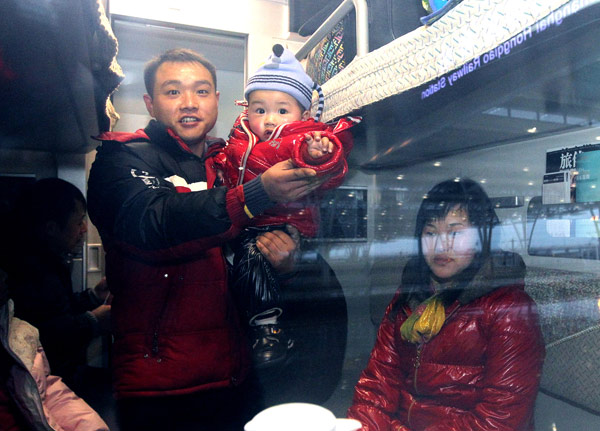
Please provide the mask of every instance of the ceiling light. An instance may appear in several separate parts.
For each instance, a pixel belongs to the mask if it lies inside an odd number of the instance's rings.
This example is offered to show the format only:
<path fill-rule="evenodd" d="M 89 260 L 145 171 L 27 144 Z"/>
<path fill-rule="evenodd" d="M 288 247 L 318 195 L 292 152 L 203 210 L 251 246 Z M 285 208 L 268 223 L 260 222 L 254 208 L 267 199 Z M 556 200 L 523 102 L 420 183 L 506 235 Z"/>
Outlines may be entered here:
<path fill-rule="evenodd" d="M 534 126 L 534 127 L 527 129 L 527 132 L 530 133 L 536 133 L 537 131 L 537 127 Z"/>

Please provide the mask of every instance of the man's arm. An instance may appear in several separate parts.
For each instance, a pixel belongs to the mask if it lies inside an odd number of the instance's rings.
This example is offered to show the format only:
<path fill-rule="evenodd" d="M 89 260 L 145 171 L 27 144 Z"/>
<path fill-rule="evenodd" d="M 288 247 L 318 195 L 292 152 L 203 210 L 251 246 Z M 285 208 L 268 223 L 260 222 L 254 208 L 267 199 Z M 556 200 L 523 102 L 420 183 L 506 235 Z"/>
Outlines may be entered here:
<path fill-rule="evenodd" d="M 188 193 L 182 193 L 157 170 L 160 165 L 158 157 L 149 160 L 153 155 L 154 148 L 149 144 L 131 150 L 120 144 L 109 143 L 99 149 L 97 157 L 90 172 L 88 187 L 88 210 L 92 221 L 98 228 L 105 242 L 121 242 L 143 250 L 157 250 L 170 248 L 200 238 L 207 238 L 224 234 L 231 227 L 232 222 L 227 210 L 226 189 L 217 189 Z"/>
<path fill-rule="evenodd" d="M 156 173 L 157 158 L 149 161 L 141 159 L 139 148 L 133 151 L 120 144 L 109 143 L 108 148 L 101 148 L 90 172 L 88 195 L 90 217 L 105 239 L 121 242 L 145 251 L 170 249 L 178 256 L 195 253 L 219 245 L 235 236 L 252 217 L 259 214 L 274 203 L 295 200 L 311 192 L 319 184 L 310 180 L 315 177 L 314 170 L 294 168 L 291 162 L 280 162 L 253 181 L 230 190 L 224 187 L 189 193 L 179 193 L 175 186 Z M 143 156 L 152 157 L 153 148 L 148 143 Z"/>

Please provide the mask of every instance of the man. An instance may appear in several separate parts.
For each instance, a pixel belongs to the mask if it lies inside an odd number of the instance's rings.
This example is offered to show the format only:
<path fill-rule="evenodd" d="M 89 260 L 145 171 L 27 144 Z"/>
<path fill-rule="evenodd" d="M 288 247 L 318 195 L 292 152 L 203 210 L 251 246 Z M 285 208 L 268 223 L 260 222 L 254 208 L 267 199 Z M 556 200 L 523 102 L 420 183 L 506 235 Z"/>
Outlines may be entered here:
<path fill-rule="evenodd" d="M 59 178 L 46 178 L 38 181 L 22 195 L 16 206 L 15 223 L 11 226 L 16 235 L 12 242 L 12 251 L 7 262 L 8 282 L 15 305 L 16 316 L 29 322 L 39 329 L 41 342 L 44 346 L 53 374 L 59 375 L 76 388 L 79 383 L 76 378 L 85 365 L 87 348 L 92 338 L 109 331 L 110 322 L 110 305 L 103 305 L 109 292 L 104 281 L 94 288 L 78 292 L 73 291 L 68 255 L 80 248 L 87 230 L 86 213 L 86 202 L 82 193 L 72 184 Z"/>
<path fill-rule="evenodd" d="M 168 51 L 147 64 L 144 75 L 147 92 L 144 98 L 148 112 L 154 118 L 145 129 L 132 133 L 107 133 L 99 138 L 103 141 L 90 173 L 88 193 L 91 219 L 98 228 L 107 252 L 107 279 L 113 293 L 114 385 L 119 402 L 122 429 L 239 429 L 256 411 L 243 411 L 247 406 L 244 395 L 249 383 L 244 383 L 248 367 L 247 347 L 227 285 L 226 266 L 220 246 L 237 235 L 250 219 L 275 203 L 296 200 L 319 186 L 314 170 L 296 168 L 288 161 L 277 164 L 256 179 L 234 189 L 220 188 L 212 158 L 225 142 L 206 137 L 216 122 L 219 96 L 214 66 L 194 51 L 179 49 Z M 258 247 L 276 268 L 283 272 L 290 269 L 295 242 L 283 232 L 276 231 L 259 238 Z"/>

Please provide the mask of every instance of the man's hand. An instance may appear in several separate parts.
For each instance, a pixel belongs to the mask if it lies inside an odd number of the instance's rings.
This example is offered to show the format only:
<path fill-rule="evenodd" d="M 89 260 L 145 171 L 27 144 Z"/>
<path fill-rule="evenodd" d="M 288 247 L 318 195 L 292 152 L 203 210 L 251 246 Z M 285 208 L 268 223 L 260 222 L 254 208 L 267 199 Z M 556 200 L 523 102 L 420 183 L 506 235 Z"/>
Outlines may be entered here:
<path fill-rule="evenodd" d="M 93 289 L 93 292 L 98 299 L 106 303 L 108 303 L 107 299 L 108 300 L 110 293 L 106 280 L 106 277 L 103 277 Z"/>
<path fill-rule="evenodd" d="M 111 305 L 100 305 L 100 306 L 91 311 L 91 312 L 97 320 L 98 322 L 101 334 L 106 334 L 110 332 L 110 323 Z"/>
<path fill-rule="evenodd" d="M 262 254 L 266 257 L 276 271 L 280 274 L 285 274 L 293 271 L 295 264 L 295 255 L 298 245 L 296 241 L 289 235 L 283 231 L 279 230 L 275 230 L 270 232 L 266 232 L 258 236 L 256 242 L 257 247 Z"/>
<path fill-rule="evenodd" d="M 334 148 L 333 142 L 329 140 L 329 138 L 325 136 L 321 137 L 321 133 L 317 131 L 310 133 L 305 134 L 305 140 L 307 145 L 307 149 L 310 156 L 314 159 L 316 159 L 328 154 L 332 153 Z"/>
<path fill-rule="evenodd" d="M 316 173 L 313 169 L 303 168 L 296 168 L 291 159 L 277 163 L 271 167 L 261 175 L 261 179 L 263 186 L 271 201 L 279 203 L 291 202 L 299 199 L 307 195 L 316 189 L 323 183 L 324 179 L 317 178 Z"/>

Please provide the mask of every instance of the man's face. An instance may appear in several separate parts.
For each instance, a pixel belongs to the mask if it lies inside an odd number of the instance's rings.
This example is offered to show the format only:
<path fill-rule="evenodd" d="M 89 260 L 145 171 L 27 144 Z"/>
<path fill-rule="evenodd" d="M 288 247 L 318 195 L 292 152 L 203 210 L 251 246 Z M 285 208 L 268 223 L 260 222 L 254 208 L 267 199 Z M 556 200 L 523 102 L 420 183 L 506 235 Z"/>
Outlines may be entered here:
<path fill-rule="evenodd" d="M 156 72 L 153 95 L 143 95 L 147 109 L 151 116 L 171 129 L 187 144 L 191 147 L 204 141 L 208 132 L 213 128 L 217 119 L 219 94 L 216 90 L 211 74 L 202 64 L 194 62 L 165 62 L 159 66 Z"/>
<path fill-rule="evenodd" d="M 75 252 L 77 248 L 83 243 L 87 229 L 86 212 L 83 205 L 80 201 L 75 201 L 75 208 L 68 217 L 66 225 L 62 228 L 55 222 L 49 222 L 47 230 L 48 237 L 54 249 L 61 253 Z"/>

